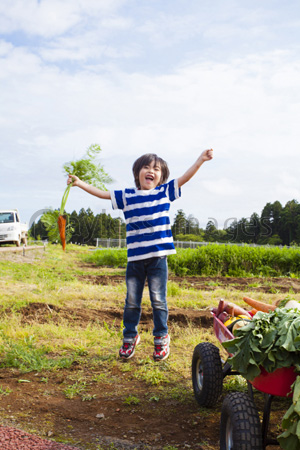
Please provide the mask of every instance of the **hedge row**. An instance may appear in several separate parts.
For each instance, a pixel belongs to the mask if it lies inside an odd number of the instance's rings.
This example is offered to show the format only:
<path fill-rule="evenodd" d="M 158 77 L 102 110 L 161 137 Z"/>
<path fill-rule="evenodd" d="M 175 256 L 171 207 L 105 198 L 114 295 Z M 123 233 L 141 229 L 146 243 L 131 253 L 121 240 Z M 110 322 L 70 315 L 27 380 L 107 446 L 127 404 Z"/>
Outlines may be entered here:
<path fill-rule="evenodd" d="M 207 246 L 199 247 L 195 249 L 178 249 L 176 255 L 172 255 L 169 259 L 169 267 L 178 275 L 235 276 L 298 276 L 300 272 L 300 251 L 298 248 L 262 247 L 211 244 Z"/>
<path fill-rule="evenodd" d="M 300 273 L 300 248 L 260 247 L 243 246 L 220 244 L 211 244 L 206 246 L 202 246 L 195 249 L 177 249 L 177 253 L 168 257 L 169 267 L 176 275 L 182 276 L 186 275 L 221 276 L 285 276 L 298 277 Z M 127 259 L 126 254 L 126 249 L 110 249 L 96 251 L 84 260 L 100 266 L 121 267 L 125 267 Z"/>

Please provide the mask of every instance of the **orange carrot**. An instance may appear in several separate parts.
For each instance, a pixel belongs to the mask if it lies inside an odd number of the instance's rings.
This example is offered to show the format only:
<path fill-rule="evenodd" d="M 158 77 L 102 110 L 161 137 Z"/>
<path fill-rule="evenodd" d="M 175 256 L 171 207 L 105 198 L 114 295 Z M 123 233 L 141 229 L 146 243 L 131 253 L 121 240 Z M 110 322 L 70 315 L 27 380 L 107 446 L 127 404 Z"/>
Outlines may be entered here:
<path fill-rule="evenodd" d="M 271 305 L 255 300 L 248 297 L 243 297 L 243 300 L 249 305 L 253 308 L 254 308 L 258 311 L 266 312 L 273 311 L 276 309 L 276 305 Z"/>
<path fill-rule="evenodd" d="M 251 316 L 248 311 L 247 311 L 243 308 L 231 302 L 230 302 L 225 306 L 224 310 L 229 314 L 232 316 L 237 316 L 244 315 L 250 318 L 251 318 Z"/>
<path fill-rule="evenodd" d="M 65 235 L 66 223 L 66 217 L 62 215 L 59 215 L 57 220 L 60 236 L 63 250 L 65 251 L 66 247 L 66 239 Z"/>

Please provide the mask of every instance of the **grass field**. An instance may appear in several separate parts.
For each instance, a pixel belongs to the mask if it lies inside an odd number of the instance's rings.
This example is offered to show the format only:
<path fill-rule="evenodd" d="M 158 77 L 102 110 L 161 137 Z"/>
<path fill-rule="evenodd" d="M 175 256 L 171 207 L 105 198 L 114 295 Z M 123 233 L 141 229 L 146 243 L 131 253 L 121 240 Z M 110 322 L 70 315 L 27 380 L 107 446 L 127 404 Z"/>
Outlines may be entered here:
<path fill-rule="evenodd" d="M 33 250 L 25 255 L 10 253 L 0 254 L 0 369 L 1 424 L 15 424 L 24 429 L 56 440 L 75 444 L 81 449 L 156 448 L 167 450 L 186 448 L 198 449 L 218 449 L 218 436 L 219 410 L 207 411 L 199 408 L 193 397 L 191 382 L 191 359 L 194 347 L 200 342 L 209 341 L 220 347 L 209 324 L 201 324 L 201 314 L 218 304 L 220 297 L 243 305 L 242 296 L 247 295 L 266 301 L 274 301 L 285 296 L 274 284 L 274 292 L 266 293 L 262 290 L 251 291 L 258 286 L 249 282 L 242 293 L 233 286 L 224 288 L 212 279 L 207 282 L 207 289 L 196 289 L 190 280 L 173 281 L 171 272 L 168 287 L 168 302 L 170 313 L 171 354 L 168 360 L 159 364 L 152 362 L 153 340 L 150 302 L 146 289 L 143 301 L 143 313 L 140 328 L 142 338 L 134 359 L 124 364 L 117 358 L 122 336 L 122 313 L 126 289 L 124 280 L 125 268 L 99 267 L 86 259 L 94 253 L 87 248 L 68 245 L 66 253 L 58 246 L 49 245 L 45 250 Z M 224 381 L 224 392 L 246 388 L 245 381 L 238 377 Z M 161 416 L 169 415 L 163 431 L 160 426 Z M 300 294 L 291 290 L 294 297 L 300 301 Z M 261 279 L 261 286 L 273 282 Z"/>

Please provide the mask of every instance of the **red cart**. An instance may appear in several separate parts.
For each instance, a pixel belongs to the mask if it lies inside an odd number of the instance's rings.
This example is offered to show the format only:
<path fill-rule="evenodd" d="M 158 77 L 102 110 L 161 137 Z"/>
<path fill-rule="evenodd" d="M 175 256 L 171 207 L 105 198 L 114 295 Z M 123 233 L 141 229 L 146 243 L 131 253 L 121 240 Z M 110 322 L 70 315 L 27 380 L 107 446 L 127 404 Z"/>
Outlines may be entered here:
<path fill-rule="evenodd" d="M 220 450 L 265 450 L 268 445 L 279 445 L 277 440 L 268 438 L 268 431 L 272 399 L 276 396 L 284 397 L 291 396 L 291 387 L 297 376 L 293 367 L 276 369 L 273 373 L 268 373 L 262 368 L 260 375 L 250 382 L 248 380 L 248 393 L 234 392 L 227 395 L 223 401 L 220 426 Z M 194 395 L 200 406 L 214 407 L 222 392 L 224 378 L 228 375 L 234 375 L 239 373 L 232 370 L 231 365 L 221 359 L 218 347 L 208 342 L 204 342 L 197 345 L 194 350 L 192 362 L 192 376 Z M 231 332 L 213 313 L 213 323 L 215 335 L 221 343 L 234 338 Z M 262 424 L 260 422 L 258 412 L 253 399 L 253 387 L 266 394 Z"/>

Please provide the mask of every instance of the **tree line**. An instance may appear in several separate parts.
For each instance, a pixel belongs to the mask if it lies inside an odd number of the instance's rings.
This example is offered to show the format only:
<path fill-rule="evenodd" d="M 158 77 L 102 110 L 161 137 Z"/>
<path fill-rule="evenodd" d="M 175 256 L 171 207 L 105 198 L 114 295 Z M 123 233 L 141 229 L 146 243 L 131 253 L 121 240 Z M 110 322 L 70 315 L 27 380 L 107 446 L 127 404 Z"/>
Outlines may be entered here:
<path fill-rule="evenodd" d="M 249 218 L 229 219 L 223 229 L 219 229 L 217 223 L 213 218 L 208 221 L 205 229 L 200 227 L 199 222 L 193 215 L 186 215 L 182 209 L 177 211 L 171 228 L 175 240 L 184 241 L 234 243 L 244 243 L 262 245 L 300 245 L 300 205 L 295 199 L 287 202 L 284 207 L 279 201 L 266 204 L 260 215 L 254 212 Z M 107 239 L 117 239 L 126 237 L 125 222 L 120 218 L 114 218 L 105 212 L 95 215 L 89 207 L 86 211 L 83 207 L 78 213 L 74 211 L 68 215 L 68 223 L 72 230 L 72 236 L 70 242 L 82 245 L 96 245 L 96 238 Z M 33 223 L 30 230 L 30 235 L 35 239 L 48 239 L 48 233 L 41 219 L 37 223 Z"/>
<path fill-rule="evenodd" d="M 69 241 L 71 243 L 82 245 L 96 245 L 96 238 L 107 239 L 117 239 L 126 237 L 125 222 L 120 218 L 112 218 L 110 214 L 102 213 L 94 215 L 93 211 L 89 207 L 86 211 L 83 207 L 78 213 L 74 210 L 72 213 L 67 215 L 68 225 L 71 229 L 71 237 Z M 33 223 L 30 229 L 30 236 L 34 238 L 43 240 L 48 239 L 48 232 L 45 227 L 42 218 L 37 223 Z M 57 233 L 57 240 L 59 239 L 59 235 Z"/>
<path fill-rule="evenodd" d="M 300 244 L 300 205 L 295 199 L 287 202 L 284 207 L 278 200 L 273 203 L 267 203 L 263 209 L 260 215 L 254 212 L 249 218 L 245 218 L 228 220 L 224 229 L 218 229 L 217 223 L 214 219 L 210 219 L 207 224 L 205 229 L 200 228 L 198 220 L 191 215 L 187 218 L 183 210 L 179 210 L 176 215 L 172 227 L 172 231 L 173 235 L 176 240 L 190 240 L 194 241 L 243 243 L 262 245 L 281 245 L 288 246 Z"/>

